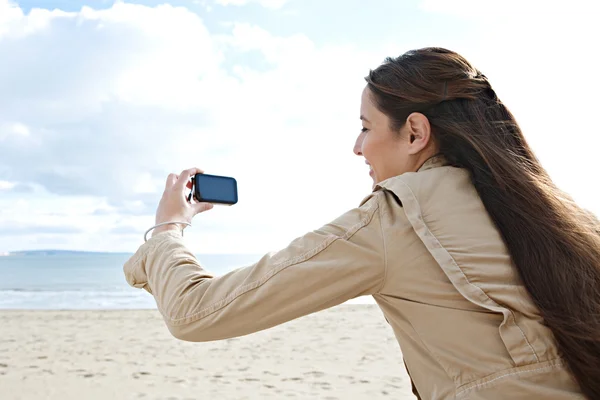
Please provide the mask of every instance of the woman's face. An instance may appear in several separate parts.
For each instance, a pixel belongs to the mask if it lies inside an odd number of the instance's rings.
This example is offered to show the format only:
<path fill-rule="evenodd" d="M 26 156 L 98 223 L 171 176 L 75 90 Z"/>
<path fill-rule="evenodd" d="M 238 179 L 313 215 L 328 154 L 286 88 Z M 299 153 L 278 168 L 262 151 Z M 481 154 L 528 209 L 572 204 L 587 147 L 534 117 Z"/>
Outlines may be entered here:
<path fill-rule="evenodd" d="M 430 142 L 430 131 L 428 119 L 423 114 L 413 113 L 407 118 L 407 122 L 400 130 L 391 130 L 390 121 L 388 117 L 376 108 L 371 98 L 371 92 L 367 85 L 362 94 L 360 116 L 362 123 L 362 129 L 356 141 L 354 148 L 354 154 L 365 157 L 365 161 L 370 167 L 369 173 L 373 180 L 373 185 L 392 177 L 411 171 L 416 171 L 428 157 L 435 154 L 431 151 L 426 151 L 434 144 Z"/>

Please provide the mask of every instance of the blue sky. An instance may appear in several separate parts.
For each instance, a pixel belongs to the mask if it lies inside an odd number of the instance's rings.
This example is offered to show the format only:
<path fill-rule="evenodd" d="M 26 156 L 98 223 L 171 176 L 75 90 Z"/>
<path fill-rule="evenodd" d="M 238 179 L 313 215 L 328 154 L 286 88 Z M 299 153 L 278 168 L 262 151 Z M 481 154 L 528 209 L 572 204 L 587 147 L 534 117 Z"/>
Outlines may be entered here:
<path fill-rule="evenodd" d="M 432 0 L 399 1 L 395 0 L 227 0 L 115 2 L 110 0 L 0 1 L 0 252 L 42 248 L 111 251 L 135 251 L 146 228 L 151 226 L 166 175 L 196 165 L 211 173 L 236 176 L 240 187 L 240 203 L 232 208 L 220 207 L 194 218 L 194 227 L 185 231 L 191 248 L 198 253 L 256 253 L 279 249 L 296 237 L 318 227 L 358 204 L 370 190 L 370 179 L 363 161 L 351 153 L 359 129 L 358 110 L 364 76 L 384 59 L 417 47 L 442 46 L 462 53 L 491 79 L 493 86 L 518 119 L 530 143 L 556 182 L 586 207 L 600 214 L 595 161 L 600 136 L 593 120 L 599 104 L 600 81 L 596 80 L 596 49 L 599 35 L 597 2 Z"/>

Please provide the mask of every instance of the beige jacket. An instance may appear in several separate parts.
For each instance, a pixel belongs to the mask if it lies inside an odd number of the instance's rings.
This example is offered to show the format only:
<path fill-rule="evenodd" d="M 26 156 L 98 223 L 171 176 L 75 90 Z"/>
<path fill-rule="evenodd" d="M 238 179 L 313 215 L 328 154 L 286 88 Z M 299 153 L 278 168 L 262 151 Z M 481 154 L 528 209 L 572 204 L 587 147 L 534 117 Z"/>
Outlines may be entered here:
<path fill-rule="evenodd" d="M 250 334 L 364 295 L 373 296 L 395 333 L 415 388 L 422 399 L 583 399 L 578 387 L 567 372 L 563 361 L 559 358 L 553 338 L 518 278 L 503 241 L 488 215 L 465 170 L 443 165 L 442 158 L 431 158 L 417 173 L 406 173 L 380 183 L 361 205 L 326 225 L 295 240 L 284 250 L 265 256 L 253 265 L 215 278 L 202 267 L 176 231 L 156 235 L 143 244 L 123 267 L 128 284 L 152 293 L 171 333 L 179 339 L 190 341 L 209 341 Z"/>

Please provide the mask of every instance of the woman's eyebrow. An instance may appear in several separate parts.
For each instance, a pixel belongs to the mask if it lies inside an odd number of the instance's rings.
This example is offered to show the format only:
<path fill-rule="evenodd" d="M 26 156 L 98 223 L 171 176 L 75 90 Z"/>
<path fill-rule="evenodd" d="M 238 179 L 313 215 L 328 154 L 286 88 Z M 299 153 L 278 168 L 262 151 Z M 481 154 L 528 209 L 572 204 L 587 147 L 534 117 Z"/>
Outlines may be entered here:
<path fill-rule="evenodd" d="M 363 120 L 367 122 L 371 122 L 369 120 L 362 115 L 360 115 L 360 120 Z"/>

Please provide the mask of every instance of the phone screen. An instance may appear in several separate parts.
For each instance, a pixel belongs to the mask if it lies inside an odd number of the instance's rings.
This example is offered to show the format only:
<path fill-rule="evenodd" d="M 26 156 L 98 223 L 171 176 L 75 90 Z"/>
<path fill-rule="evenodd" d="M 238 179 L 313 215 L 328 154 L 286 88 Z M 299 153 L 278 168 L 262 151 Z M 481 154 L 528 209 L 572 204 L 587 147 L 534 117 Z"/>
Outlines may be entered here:
<path fill-rule="evenodd" d="M 237 184 L 235 178 L 229 177 L 205 174 L 196 174 L 194 178 L 194 194 L 197 201 L 232 205 L 237 203 L 238 199 Z"/>

